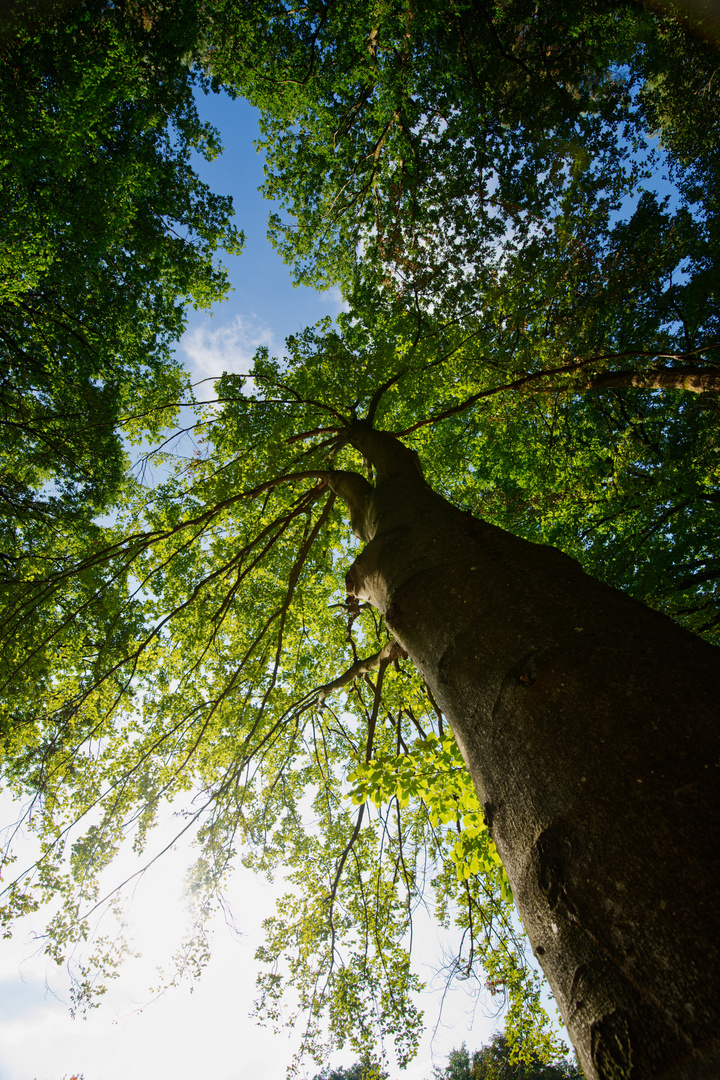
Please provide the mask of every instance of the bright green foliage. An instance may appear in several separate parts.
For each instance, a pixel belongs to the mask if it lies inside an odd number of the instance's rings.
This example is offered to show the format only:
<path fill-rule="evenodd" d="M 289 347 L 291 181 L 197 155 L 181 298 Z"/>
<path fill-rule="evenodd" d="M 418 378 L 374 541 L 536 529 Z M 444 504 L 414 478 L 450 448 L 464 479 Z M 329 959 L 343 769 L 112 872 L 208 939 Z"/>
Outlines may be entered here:
<path fill-rule="evenodd" d="M 347 1044 L 366 1056 L 391 1039 L 401 1061 L 413 1054 L 422 1022 L 411 994 L 420 987 L 406 948 L 413 910 L 430 888 L 435 891 L 437 918 L 461 930 L 456 975 L 483 982 L 508 1000 L 510 1023 L 542 1050 L 547 1040 L 538 978 L 526 964 L 507 884 L 452 744 L 418 675 L 407 661 L 371 670 L 341 691 L 324 690 L 360 656 L 371 656 L 389 640 L 381 617 L 347 605 L 340 584 L 355 545 L 340 508 L 319 481 L 328 467 L 363 467 L 353 451 L 302 433 L 351 421 L 354 406 L 363 408 L 396 354 L 392 347 L 364 369 L 332 329 L 322 329 L 291 342 L 292 358 L 282 366 L 259 353 L 249 388 L 232 375 L 217 383 L 223 411 L 208 405 L 204 421 L 213 456 L 179 463 L 174 477 L 151 492 L 140 489 L 119 522 L 70 569 L 71 552 L 42 578 L 28 580 L 4 629 L 5 641 L 25 663 L 5 686 L 7 730 L 26 733 L 6 762 L 6 776 L 16 792 L 36 793 L 30 814 L 45 851 L 31 884 L 21 877 L 10 905 L 22 906 L 28 893 L 61 906 L 50 928 L 50 950 L 58 959 L 86 939 L 99 895 L 97 879 L 129 832 L 140 852 L 152 844 L 151 826 L 163 804 L 188 806 L 182 827 L 201 848 L 188 885 L 198 927 L 177 958 L 184 973 L 196 973 L 208 953 L 203 920 L 214 907 L 235 853 L 259 871 L 281 870 L 292 892 L 267 923 L 258 1011 L 265 1022 L 279 1022 L 303 1011 L 309 1024 L 304 1050 L 321 1062 L 333 1044 Z M 23 675 L 55 653 L 31 686 Z M 351 791 L 372 793 L 373 800 L 354 807 Z M 113 633 L 95 634 L 94 612 Z M 347 339 L 359 341 L 360 329 L 347 322 Z M 429 782 L 436 767 L 445 779 L 439 787 Z M 82 971 L 78 996 L 90 986 Z"/>
<path fill-rule="evenodd" d="M 408 280 L 406 286 L 434 299 L 462 286 L 456 272 L 469 263 L 475 289 L 479 270 L 509 227 L 524 241 L 532 235 L 533 223 L 579 184 L 594 189 L 623 183 L 623 150 L 608 132 L 607 121 L 627 115 L 628 87 L 613 67 L 629 60 L 644 20 L 635 7 L 597 1 L 579 7 L 560 2 L 537 5 L 518 0 L 507 4 L 357 1 L 342 5 L 312 3 L 295 9 L 261 0 L 238 9 L 234 3 L 220 4 L 223 32 L 213 51 L 213 70 L 262 109 L 267 159 L 267 194 L 280 200 L 291 217 L 271 219 L 273 237 L 302 282 L 348 281 L 360 241 L 364 260 L 376 258 Z"/>
<path fill-rule="evenodd" d="M 38 531 L 52 522 L 56 528 L 99 512 L 120 489 L 125 463 L 119 431 L 130 440 L 155 435 L 175 418 L 186 379 L 170 348 L 184 327 L 186 305 L 208 306 L 228 289 L 225 273 L 212 259 L 218 246 L 237 251 L 241 238 L 230 224 L 231 200 L 212 194 L 191 169 L 193 151 L 210 158 L 220 150 L 215 131 L 199 121 L 192 95 L 194 80 L 189 63 L 200 47 L 202 29 L 194 2 L 165 5 L 86 1 L 70 4 L 20 5 L 5 15 L 0 38 L 0 322 L 1 404 L 0 493 L 4 553 L 36 543 Z"/>
<path fill-rule="evenodd" d="M 591 571 L 712 636 L 720 631 L 718 396 L 657 388 L 656 376 L 718 373 L 717 236 L 710 186 L 697 204 L 715 150 L 705 141 L 693 158 L 691 132 L 700 122 L 691 77 L 679 74 L 683 31 L 632 5 L 518 3 L 348 5 L 218 4 L 200 29 L 192 4 L 172 9 L 78 6 L 50 41 L 43 29 L 23 29 L 4 77 L 34 108 L 32 129 L 17 109 L 10 129 L 32 147 L 5 215 L 21 256 L 10 256 L 4 294 L 9 326 L 33 362 L 11 366 L 7 408 L 34 410 L 23 431 L 7 441 L 28 506 L 50 479 L 63 497 L 52 505 L 69 519 L 82 498 L 97 506 L 118 483 L 120 455 L 112 434 L 99 472 L 82 472 L 97 409 L 106 435 L 133 399 L 141 413 L 176 399 L 181 376 L 167 361 L 167 343 L 181 325 L 181 300 L 208 300 L 222 284 L 207 258 L 226 230 L 227 206 L 202 190 L 186 166 L 191 146 L 214 147 L 191 108 L 186 61 L 197 55 L 214 78 L 229 78 L 265 109 L 271 192 L 283 197 L 299 227 L 275 233 L 302 280 L 345 283 L 353 311 L 292 338 L 282 363 L 259 351 L 248 379 L 225 375 L 197 418 L 207 452 L 189 461 L 163 455 L 168 479 L 151 492 L 128 480 L 110 527 L 79 520 L 58 540 L 18 512 L 29 551 L 12 578 L 2 620 L 4 774 L 13 792 L 29 799 L 27 827 L 39 837 L 40 857 L 32 872 L 6 873 L 5 920 L 42 901 L 55 905 L 47 951 L 59 960 L 86 944 L 91 954 L 78 970 L 78 1004 L 103 990 L 91 973 L 116 961 L 111 939 L 90 942 L 101 874 L 130 836 L 141 864 L 154 854 L 152 829 L 163 807 L 173 807 L 199 852 L 187 883 L 195 924 L 178 957 L 178 972 L 196 976 L 209 953 L 205 927 L 236 856 L 261 872 L 284 874 L 290 893 L 267 924 L 257 1012 L 270 1023 L 306 1016 L 305 1051 L 321 1063 L 334 1045 L 349 1045 L 369 1066 L 392 1040 L 401 1062 L 412 1056 L 421 1027 L 409 950 L 413 910 L 429 895 L 440 923 L 456 926 L 461 940 L 451 974 L 480 983 L 508 1006 L 506 1031 L 514 1053 L 553 1056 L 537 977 L 527 965 L 506 879 L 446 725 L 409 661 L 383 653 L 391 639 L 381 615 L 346 598 L 341 581 L 358 545 L 327 482 L 330 470 L 366 470 L 342 433 L 359 416 L 416 448 L 430 484 L 458 504 L 531 539 L 560 545 Z M 646 167 L 648 125 L 658 123 L 686 204 L 640 193 L 618 208 Z M 37 448 L 67 411 L 81 414 L 64 460 Z M 718 84 L 707 76 L 703 100 L 714 117 Z M 167 78 L 157 82 L 146 60 L 150 47 Z M 50 55 L 64 58 L 55 79 L 44 73 Z M 190 230 L 183 240 L 165 229 L 169 220 Z"/>
<path fill-rule="evenodd" d="M 442 825 L 458 826 L 459 834 L 450 851 L 450 857 L 455 865 L 460 879 L 465 880 L 480 873 L 498 876 L 502 895 L 508 899 L 512 896 L 496 848 L 489 835 L 473 784 L 452 735 L 438 736 L 431 732 L 427 738 L 416 739 L 406 753 L 399 755 L 375 755 L 370 762 L 360 761 L 347 779 L 356 785 L 350 793 L 353 802 L 362 803 L 369 800 L 377 806 L 396 798 L 400 808 L 406 807 L 411 799 L 421 799 L 428 810 L 430 823 L 436 830 Z"/>

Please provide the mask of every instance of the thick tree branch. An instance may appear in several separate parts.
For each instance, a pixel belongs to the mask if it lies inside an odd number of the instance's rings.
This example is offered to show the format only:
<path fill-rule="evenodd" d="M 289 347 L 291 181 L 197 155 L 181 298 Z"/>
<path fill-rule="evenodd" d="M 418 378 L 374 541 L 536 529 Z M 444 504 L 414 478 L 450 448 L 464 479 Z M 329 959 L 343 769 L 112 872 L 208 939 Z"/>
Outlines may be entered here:
<path fill-rule="evenodd" d="M 370 483 L 358 473 L 331 470 L 325 474 L 326 482 L 332 491 L 342 499 L 346 505 L 354 533 L 361 539 L 368 541 L 373 537 L 368 533 L 367 512 L 369 501 L 373 489 Z"/>
<path fill-rule="evenodd" d="M 371 656 L 358 660 L 342 675 L 331 682 L 326 684 L 319 689 L 317 701 L 318 708 L 322 708 L 328 695 L 352 682 L 360 676 L 373 670 L 378 669 L 381 665 L 399 658 L 404 658 L 408 655 L 403 648 L 393 639 L 387 643 L 383 648 Z"/>
<path fill-rule="evenodd" d="M 404 446 L 394 435 L 387 432 L 375 430 L 367 421 L 358 421 L 346 430 L 347 439 L 375 468 L 379 478 L 388 478 L 415 480 L 423 476 L 417 453 Z"/>
<path fill-rule="evenodd" d="M 688 391 L 693 393 L 716 392 L 720 391 L 720 368 L 711 368 L 688 367 L 679 369 L 651 369 L 644 372 L 627 371 L 605 372 L 570 385 L 572 390 L 590 390 L 610 388 L 619 388 L 666 389 Z"/>
<path fill-rule="evenodd" d="M 720 390 L 720 368 L 699 368 L 690 366 L 677 369 L 650 369 L 644 372 L 604 372 L 597 376 L 561 386 L 540 387 L 540 392 L 556 392 L 560 390 L 580 391 L 584 390 L 617 387 L 637 387 L 651 389 L 682 389 L 697 393 Z M 641 356 L 682 361 L 693 355 L 720 347 L 713 345 L 681 355 L 630 352 L 590 357 L 585 360 L 578 360 L 550 369 L 527 373 L 508 383 L 478 392 L 464 401 L 420 421 L 401 431 L 395 433 L 397 437 L 403 437 L 422 427 L 434 424 L 466 410 L 482 399 L 507 391 L 518 390 L 553 376 L 580 371 L 594 363 L 634 356 Z"/>

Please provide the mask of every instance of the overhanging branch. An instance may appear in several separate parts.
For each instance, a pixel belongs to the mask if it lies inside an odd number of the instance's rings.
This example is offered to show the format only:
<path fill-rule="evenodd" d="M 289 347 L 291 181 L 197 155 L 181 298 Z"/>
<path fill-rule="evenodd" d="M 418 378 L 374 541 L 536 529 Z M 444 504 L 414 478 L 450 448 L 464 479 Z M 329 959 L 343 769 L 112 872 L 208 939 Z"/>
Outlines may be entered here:
<path fill-rule="evenodd" d="M 382 665 L 400 658 L 404 658 L 408 655 L 403 648 L 393 639 L 386 644 L 382 649 L 368 657 L 357 661 L 341 676 L 319 688 L 317 700 L 318 708 L 322 708 L 327 696 L 337 690 L 349 684 L 362 675 L 378 668 Z"/>

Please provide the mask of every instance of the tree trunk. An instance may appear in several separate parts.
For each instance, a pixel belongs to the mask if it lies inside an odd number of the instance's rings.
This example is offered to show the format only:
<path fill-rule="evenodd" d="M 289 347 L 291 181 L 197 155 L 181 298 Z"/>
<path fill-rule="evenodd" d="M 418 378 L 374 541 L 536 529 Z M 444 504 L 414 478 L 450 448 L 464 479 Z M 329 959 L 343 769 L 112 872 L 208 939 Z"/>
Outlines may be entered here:
<path fill-rule="evenodd" d="M 353 524 L 367 544 L 347 574 L 348 588 L 383 612 L 389 627 L 422 673 L 451 724 L 475 784 L 534 952 L 547 976 L 588 1080 L 642 1080 L 653 1077 L 681 1080 L 720 1076 L 720 753 L 719 737 L 720 652 L 659 614 L 587 576 L 575 561 L 552 548 L 529 543 L 457 510 L 426 486 L 415 455 L 392 437 L 358 423 L 349 431 L 349 440 L 377 468 L 377 484 L 353 510 Z"/>

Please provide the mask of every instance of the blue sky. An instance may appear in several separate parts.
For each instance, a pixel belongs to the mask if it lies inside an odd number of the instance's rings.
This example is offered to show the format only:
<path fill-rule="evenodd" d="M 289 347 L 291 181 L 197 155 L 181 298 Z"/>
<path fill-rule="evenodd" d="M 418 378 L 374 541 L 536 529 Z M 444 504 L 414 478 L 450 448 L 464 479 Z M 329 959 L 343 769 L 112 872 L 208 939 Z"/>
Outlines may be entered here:
<path fill-rule="evenodd" d="M 208 119 L 220 130 L 225 148 L 223 154 L 211 163 L 199 158 L 194 162 L 200 175 L 216 192 L 232 195 L 236 212 L 235 223 L 246 235 L 246 246 L 241 256 L 222 257 L 234 287 L 227 300 L 215 306 L 211 314 L 191 311 L 188 330 L 181 341 L 181 356 L 200 378 L 220 373 L 224 370 L 244 371 L 257 345 L 266 345 L 277 354 L 282 351 L 285 338 L 327 315 L 336 316 L 342 305 L 339 289 L 321 293 L 303 286 L 293 287 L 289 272 L 266 238 L 268 216 L 273 206 L 257 193 L 263 179 L 262 157 L 252 144 L 259 138 L 255 110 L 244 101 L 231 99 L 224 95 L 214 95 L 197 100 L 204 119 Z"/>

